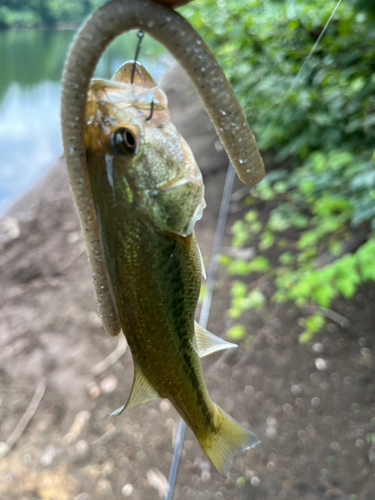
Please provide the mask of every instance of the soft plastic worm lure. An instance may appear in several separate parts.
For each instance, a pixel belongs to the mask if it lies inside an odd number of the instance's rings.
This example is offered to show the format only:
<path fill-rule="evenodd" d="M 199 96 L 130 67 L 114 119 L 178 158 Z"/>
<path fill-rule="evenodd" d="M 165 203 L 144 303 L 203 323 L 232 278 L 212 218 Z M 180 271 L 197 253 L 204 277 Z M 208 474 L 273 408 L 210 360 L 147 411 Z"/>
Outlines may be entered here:
<path fill-rule="evenodd" d="M 123 32 L 135 29 L 142 29 L 166 47 L 187 72 L 201 97 L 211 119 L 231 161 L 239 177 L 245 184 L 252 185 L 260 181 L 264 175 L 264 166 L 248 123 L 236 97 L 220 66 L 203 40 L 183 17 L 168 7 L 146 0 L 114 0 L 96 11 L 86 22 L 76 37 L 71 47 L 63 72 L 61 102 L 61 118 L 64 149 L 70 183 L 78 215 L 85 239 L 99 311 L 105 329 L 109 335 L 114 336 L 120 332 L 121 328 L 116 309 L 110 293 L 99 237 L 96 216 L 88 176 L 84 140 L 86 99 L 90 81 L 100 56 L 112 40 Z"/>

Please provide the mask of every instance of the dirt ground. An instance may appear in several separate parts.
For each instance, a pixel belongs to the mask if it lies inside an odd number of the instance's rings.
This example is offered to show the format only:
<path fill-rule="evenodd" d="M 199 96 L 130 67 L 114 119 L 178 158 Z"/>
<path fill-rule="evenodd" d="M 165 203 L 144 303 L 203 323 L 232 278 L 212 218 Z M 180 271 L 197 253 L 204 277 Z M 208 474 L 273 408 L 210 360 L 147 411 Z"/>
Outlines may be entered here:
<path fill-rule="evenodd" d="M 42 181 L 17 202 L 0 222 L 0 264 L 1 286 L 0 325 L 0 456 L 0 500 L 78 500 L 127 498 L 137 500 L 163 498 L 173 451 L 173 444 L 179 417 L 167 401 L 153 401 L 134 408 L 115 419 L 107 418 L 108 413 L 126 402 L 133 378 L 133 362 L 124 340 L 106 337 L 97 314 L 83 243 L 69 190 L 63 161 L 59 160 Z M 224 479 L 215 471 L 200 449 L 192 432 L 187 430 L 174 498 L 270 500 L 311 500 L 326 499 L 373 500 L 375 496 L 375 409 L 374 318 L 375 288 L 373 284 L 362 288 L 353 301 L 336 301 L 334 309 L 350 322 L 345 329 L 332 322 L 307 346 L 298 345 L 299 328 L 296 313 L 292 308 L 269 305 L 263 312 L 247 314 L 245 324 L 252 335 L 240 343 L 238 351 L 214 355 L 204 360 L 205 379 L 212 399 L 238 420 L 253 430 L 262 441 L 258 447 L 236 456 L 228 478 Z M 207 207 L 196 229 L 205 262 L 209 259 L 227 164 L 208 119 L 182 73 L 176 70 L 167 89 L 173 116 L 180 130 L 192 147 L 205 178 Z M 216 285 L 208 328 L 214 333 L 224 336 L 228 321 L 224 313 L 230 302 L 229 279 L 221 269 Z M 240 213 L 229 216 L 224 248 L 230 245 L 229 228 Z M 28 416 L 36 411 L 22 432 Z M 99 365 L 114 350 L 112 358 Z M 7 444 L 15 444 L 5 454 Z"/>

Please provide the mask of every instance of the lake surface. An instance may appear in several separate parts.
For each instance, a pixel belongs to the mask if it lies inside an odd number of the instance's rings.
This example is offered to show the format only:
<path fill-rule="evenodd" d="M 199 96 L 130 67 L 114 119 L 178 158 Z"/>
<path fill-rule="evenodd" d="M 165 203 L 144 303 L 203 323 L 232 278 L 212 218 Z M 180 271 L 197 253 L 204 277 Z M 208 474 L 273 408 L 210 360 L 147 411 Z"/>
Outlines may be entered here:
<path fill-rule="evenodd" d="M 25 31 L 0 31 L 0 215 L 17 198 L 42 176 L 62 153 L 59 112 L 60 88 L 60 79 L 66 55 L 75 32 L 70 30 L 47 31 L 35 30 Z M 96 69 L 95 77 L 110 78 L 122 63 L 134 57 L 137 40 L 136 31 L 122 35 L 107 48 Z M 150 71 L 158 84 L 166 70 L 173 65 L 173 60 L 162 46 L 146 35 L 143 42 L 139 60 Z"/>

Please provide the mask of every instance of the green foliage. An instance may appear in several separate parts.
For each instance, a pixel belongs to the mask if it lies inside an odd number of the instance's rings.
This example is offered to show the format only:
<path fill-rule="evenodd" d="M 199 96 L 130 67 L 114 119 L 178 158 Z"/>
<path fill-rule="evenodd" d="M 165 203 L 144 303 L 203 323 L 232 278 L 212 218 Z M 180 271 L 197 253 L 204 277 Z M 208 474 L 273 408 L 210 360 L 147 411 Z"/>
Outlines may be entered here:
<path fill-rule="evenodd" d="M 260 309 L 266 304 L 266 300 L 263 294 L 260 290 L 256 288 L 248 292 L 246 285 L 240 281 L 234 281 L 231 292 L 232 297 L 231 306 L 228 312 L 229 316 L 234 319 L 238 318 L 242 315 L 245 310 L 252 309 Z"/>
<path fill-rule="evenodd" d="M 227 258 L 225 263 L 229 274 L 243 277 L 242 287 L 235 283 L 242 296 L 233 296 L 229 316 L 237 319 L 250 307 L 249 296 L 256 278 L 257 291 L 261 294 L 262 274 L 273 277 L 276 289 L 271 301 L 280 303 L 292 300 L 297 306 L 309 305 L 329 308 L 337 297 L 352 298 L 361 282 L 375 279 L 375 240 L 371 238 L 353 254 L 345 254 L 345 244 L 354 228 L 360 225 L 375 230 L 375 87 L 374 64 L 375 56 L 374 3 L 367 0 L 341 2 L 317 50 L 307 61 L 301 73 L 295 78 L 336 4 L 337 0 L 286 0 L 282 2 L 275 0 L 221 0 L 218 4 L 202 0 L 196 0 L 182 10 L 208 42 L 222 64 L 244 108 L 257 137 L 258 144 L 280 167 L 267 175 L 266 179 L 250 191 L 250 211 L 233 225 L 233 246 L 240 248 L 250 243 L 258 247 L 259 253 L 270 252 L 278 258 L 279 265 L 272 270 L 269 261 L 263 270 L 251 261 Z M 299 341 L 307 343 L 324 324 L 324 317 L 318 312 L 299 322 L 304 329 Z M 270 210 L 268 220 L 264 222 L 264 206 Z M 262 217 L 255 209 L 263 206 Z"/>
<path fill-rule="evenodd" d="M 15 25 L 20 26 L 27 28 L 31 27 L 39 23 L 40 19 L 38 15 L 34 12 L 30 10 L 23 11 L 17 10 L 13 10 L 6 6 L 0 6 L 0 28 L 7 27 Z"/>
<path fill-rule="evenodd" d="M 230 339 L 235 340 L 240 340 L 245 337 L 246 332 L 245 331 L 244 327 L 241 325 L 234 325 L 234 326 L 230 328 L 227 332 L 227 335 Z"/>
<path fill-rule="evenodd" d="M 305 344 L 311 341 L 315 333 L 316 333 L 323 327 L 325 323 L 325 318 L 319 313 L 311 315 L 305 319 L 306 318 L 301 318 L 299 322 L 304 329 L 299 338 L 299 342 L 302 344 Z"/>
<path fill-rule="evenodd" d="M 232 261 L 228 260 L 228 274 L 247 275 L 253 272 L 267 272 L 270 268 L 268 261 L 265 257 L 259 256 L 253 259 L 249 262 L 242 259 L 237 259 Z"/>
<path fill-rule="evenodd" d="M 354 3 L 342 2 L 321 42 L 318 50 L 308 62 L 298 80 L 293 82 L 296 75 L 336 4 L 336 0 L 297 0 L 275 1 L 251 0 L 245 3 L 241 0 L 223 0 L 218 4 L 204 0 L 196 0 L 182 10 L 210 44 L 229 77 L 255 131 L 262 149 L 274 148 L 278 160 L 282 161 L 291 155 L 305 158 L 311 153 L 324 147 L 324 152 L 339 148 L 344 144 L 353 151 L 360 144 L 362 149 L 373 147 L 375 134 L 373 106 L 375 81 L 373 67 L 375 52 L 375 32 L 369 25 L 369 16 L 364 12 L 358 13 Z M 287 91 L 289 96 L 280 110 L 275 112 Z M 264 197 L 271 194 L 265 190 Z"/>
<path fill-rule="evenodd" d="M 316 198 L 316 185 L 310 192 L 310 196 L 306 199 L 299 191 L 305 189 L 304 185 L 285 180 L 288 187 L 287 193 L 283 193 L 284 201 L 280 202 L 275 209 L 271 210 L 268 220 L 263 223 L 258 243 L 259 250 L 264 251 L 264 241 L 271 241 L 270 248 L 278 253 L 279 266 L 272 268 L 268 259 L 259 255 L 249 261 L 227 257 L 221 261 L 227 267 L 228 275 L 253 276 L 254 273 L 272 276 L 277 289 L 270 300 L 280 303 L 292 300 L 297 306 L 314 305 L 323 308 L 330 308 L 334 299 L 342 295 L 347 300 L 354 296 L 360 284 L 369 280 L 375 281 L 375 239 L 371 237 L 353 253 L 341 254 L 343 244 L 350 235 L 350 226 L 353 222 L 355 203 L 342 196 L 335 196 L 327 191 L 323 191 L 320 198 Z M 237 280 L 232 287 L 232 299 L 229 316 L 238 320 L 246 310 L 264 306 L 265 300 L 260 288 L 252 290 L 252 281 L 248 284 Z M 319 313 L 299 321 L 304 330 L 300 338 L 301 343 L 309 342 L 312 338 L 325 324 L 323 316 Z M 237 228 L 237 233 L 245 242 L 245 235 L 249 233 L 256 211 L 252 208 L 250 222 L 246 222 L 246 215 Z M 298 238 L 288 241 L 288 250 L 284 249 L 282 233 L 294 228 L 298 230 Z M 252 196 L 255 204 L 262 199 L 259 187 L 252 189 Z M 267 183 L 271 191 L 277 181 L 272 182 L 272 174 L 263 183 Z M 250 299 L 254 292 L 262 295 L 261 303 Z M 333 262 L 320 264 L 321 257 Z M 278 172 L 273 177 L 281 178 L 284 173 Z M 274 193 L 276 204 L 278 194 Z"/>
<path fill-rule="evenodd" d="M 23 0 L 2 0 L 0 8 L 0 28 L 19 27 L 27 28 L 35 26 L 53 27 L 60 24 L 78 25 L 86 18 L 88 14 L 105 2 L 101 0 L 30 0 L 26 2 Z"/>
<path fill-rule="evenodd" d="M 374 444 L 375 444 L 375 433 L 367 433 L 366 436 L 366 440 L 370 446 Z"/>

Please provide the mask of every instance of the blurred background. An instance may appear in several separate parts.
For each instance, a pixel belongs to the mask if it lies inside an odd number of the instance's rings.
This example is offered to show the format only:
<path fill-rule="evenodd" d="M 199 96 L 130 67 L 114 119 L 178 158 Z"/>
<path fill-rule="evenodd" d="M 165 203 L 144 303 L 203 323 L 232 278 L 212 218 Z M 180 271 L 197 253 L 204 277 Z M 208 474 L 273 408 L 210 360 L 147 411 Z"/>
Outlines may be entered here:
<path fill-rule="evenodd" d="M 259 435 L 263 444 L 236 458 L 226 481 L 213 470 L 189 431 L 184 446 L 175 498 L 279 500 L 369 500 L 375 498 L 375 326 L 375 5 L 373 0 L 217 0 L 195 0 L 180 10 L 209 44 L 235 89 L 265 159 L 267 174 L 263 182 L 251 189 L 235 183 L 208 329 L 239 344 L 237 352 L 213 356 L 204 363 L 205 379 L 213 400 Z M 0 495 L 3 500 L 36 499 L 80 500 L 117 498 L 150 499 L 164 497 L 178 417 L 167 401 L 147 403 L 112 421 L 105 415 L 125 402 L 131 386 L 133 371 L 132 358 L 123 340 L 106 338 L 97 315 L 83 243 L 68 187 L 62 153 L 59 119 L 60 76 L 68 48 L 77 27 L 103 0 L 1 0 L 0 7 L 0 267 L 2 298 L 0 313 Z M 164 85 L 175 122 L 191 146 L 204 175 L 208 205 L 196 233 L 207 265 L 210 254 L 227 162 L 221 146 L 186 76 L 162 47 L 146 35 L 139 58 L 157 81 Z M 111 43 L 100 62 L 94 76 L 109 79 L 121 63 L 134 57 L 137 38 L 132 32 Z"/>
<path fill-rule="evenodd" d="M 41 177 L 62 152 L 59 111 L 60 89 L 60 79 L 66 55 L 75 32 L 70 26 L 57 29 L 36 29 L 34 25 L 26 30 L 22 24 L 23 29 L 0 30 L 0 64 L 2 69 L 0 77 L 0 146 L 1 150 L 0 171 L 0 213 L 4 211 L 14 200 Z M 95 76 L 110 79 L 122 62 L 133 58 L 136 46 L 136 36 L 129 34 L 116 41 L 107 49 L 98 66 Z M 148 66 L 159 81 L 162 75 L 172 63 L 172 59 L 160 45 L 146 37 L 140 60 Z M 36 26 L 45 19 L 33 15 L 28 1 L 23 4 L 18 2 L 20 10 L 14 12 L 13 20 L 34 19 Z M 0 16 L 5 12 L 13 12 L 8 9 L 0 6 Z M 0 24 L 4 27 L 2 17 Z"/>

